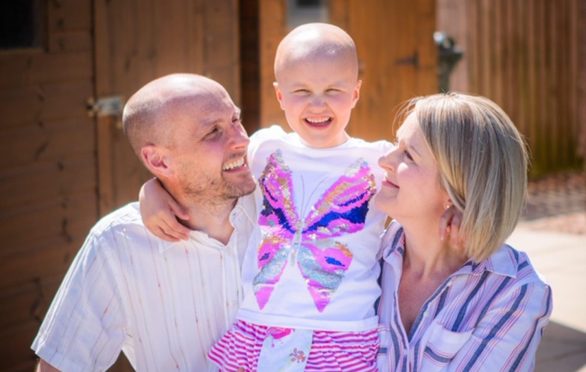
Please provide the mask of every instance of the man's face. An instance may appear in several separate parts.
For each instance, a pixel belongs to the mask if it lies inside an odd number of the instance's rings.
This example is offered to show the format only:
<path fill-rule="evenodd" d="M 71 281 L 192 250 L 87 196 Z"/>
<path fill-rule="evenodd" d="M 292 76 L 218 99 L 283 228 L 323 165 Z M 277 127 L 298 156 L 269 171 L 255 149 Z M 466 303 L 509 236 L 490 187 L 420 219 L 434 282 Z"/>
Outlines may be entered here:
<path fill-rule="evenodd" d="M 234 104 L 225 90 L 217 88 L 209 90 L 195 97 L 185 97 L 172 105 L 173 114 L 168 118 L 174 122 L 169 127 L 173 129 L 169 151 L 171 161 L 170 166 L 176 179 L 187 198 L 194 200 L 205 200 L 211 203 L 234 199 L 252 192 L 256 186 L 248 166 L 246 157 L 249 140 L 240 120 L 240 110 Z"/>

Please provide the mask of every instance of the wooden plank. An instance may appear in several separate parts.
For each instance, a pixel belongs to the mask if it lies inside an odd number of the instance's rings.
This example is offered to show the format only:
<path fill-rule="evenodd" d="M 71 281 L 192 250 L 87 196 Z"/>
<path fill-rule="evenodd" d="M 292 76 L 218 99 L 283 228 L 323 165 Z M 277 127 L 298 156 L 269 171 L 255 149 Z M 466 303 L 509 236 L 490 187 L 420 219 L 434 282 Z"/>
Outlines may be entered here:
<path fill-rule="evenodd" d="M 265 127 L 277 123 L 281 123 L 286 130 L 288 128 L 281 110 L 275 96 L 273 85 L 274 79 L 274 73 L 273 68 L 275 52 L 280 40 L 287 34 L 286 21 L 286 7 L 285 2 L 277 0 L 260 1 L 259 32 L 260 58 L 261 67 L 260 74 L 260 93 L 261 100 L 260 109 L 261 127 Z"/>
<path fill-rule="evenodd" d="M 36 362 L 35 354 L 31 351 L 30 346 L 34 337 L 37 332 L 38 326 L 35 322 L 30 322 L 25 324 L 8 328 L 0 329 L 0 336 L 4 340 L 10 340 L 10 342 L 5 342 L 0 352 L 0 369 L 6 371 L 12 371 L 25 366 L 33 366 Z"/>
<path fill-rule="evenodd" d="M 0 90 L 11 89 L 42 83 L 55 83 L 74 80 L 80 80 L 91 81 L 93 74 L 93 67 L 90 53 L 84 52 L 79 52 L 75 53 L 68 53 L 48 54 L 40 53 L 6 54 L 0 56 L 0 71 L 4 71 L 0 76 Z"/>
<path fill-rule="evenodd" d="M 57 223 L 52 223 L 55 231 L 51 231 L 50 237 L 34 241 L 30 240 L 35 244 L 31 247 L 23 243 L 23 250 L 6 254 L 2 251 L 3 262 L 0 263 L 1 272 L 0 276 L 4 286 L 17 285 L 32 281 L 38 278 L 57 275 L 63 275 L 68 268 L 73 258 L 81 246 L 88 232 L 93 220 L 87 219 L 82 220 L 80 219 L 70 225 L 64 226 L 61 222 Z M 53 234 L 58 228 L 60 235 Z"/>
<path fill-rule="evenodd" d="M 50 34 L 48 42 L 48 51 L 52 53 L 88 52 L 91 52 L 93 48 L 92 37 L 90 30 L 84 30 L 80 31 L 76 31 L 54 32 Z"/>
<path fill-rule="evenodd" d="M 45 126 L 47 122 L 65 118 L 75 118 L 82 125 L 91 126 L 92 120 L 88 117 L 86 105 L 87 99 L 92 96 L 92 83 L 88 80 L 69 81 L 50 84 L 22 85 L 17 88 L 0 90 L 0 112 L 4 119 L 0 125 L 0 131 L 6 128 L 15 128 L 33 124 L 41 127 Z"/>
<path fill-rule="evenodd" d="M 2 194 L 0 201 L 1 212 L 0 216 L 10 215 L 17 211 L 23 211 L 30 210 L 35 204 L 47 199 L 67 199 L 69 195 L 81 192 L 95 192 L 96 179 L 93 154 L 80 155 L 75 159 L 66 159 L 53 162 L 32 164 L 14 171 L 9 176 L 5 174 L 1 176 L 0 190 Z M 92 204 L 88 199 L 85 203 Z"/>
<path fill-rule="evenodd" d="M 74 194 L 65 195 L 51 200 L 46 200 L 20 209 L 4 210 L 0 216 L 2 223 L 0 227 L 4 244 L 0 249 L 0 256 L 33 248 L 42 241 L 56 236 L 65 242 L 72 240 L 69 230 L 69 226 L 76 226 L 80 220 L 89 221 L 95 221 L 95 205 L 91 201 L 94 196 L 89 192 L 80 191 Z"/>
<path fill-rule="evenodd" d="M 56 31 L 58 32 L 69 31 L 91 30 L 92 26 L 91 0 L 58 0 L 47 2 L 47 24 L 49 35 Z"/>
<path fill-rule="evenodd" d="M 0 309 L 0 329 L 4 329 L 8 327 L 32 321 L 41 322 L 63 278 L 62 274 L 35 279 L 34 280 L 10 286 L 3 286 L 0 290 L 0 300 L 3 305 Z"/>
<path fill-rule="evenodd" d="M 31 163 L 44 162 L 52 162 L 64 159 L 85 156 L 94 157 L 95 151 L 94 128 L 87 123 L 81 123 L 75 119 L 61 119 L 63 120 L 44 122 L 43 126 L 33 124 L 20 127 L 0 130 L 0 176 L 3 170 L 25 166 Z"/>

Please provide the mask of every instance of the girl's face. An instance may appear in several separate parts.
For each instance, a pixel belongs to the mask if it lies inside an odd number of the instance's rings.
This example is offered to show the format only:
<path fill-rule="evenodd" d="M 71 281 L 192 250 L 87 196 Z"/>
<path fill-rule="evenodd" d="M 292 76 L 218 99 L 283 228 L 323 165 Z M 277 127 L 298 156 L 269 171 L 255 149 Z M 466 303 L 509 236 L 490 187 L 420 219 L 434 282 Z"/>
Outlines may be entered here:
<path fill-rule="evenodd" d="M 344 58 L 320 59 L 316 59 L 293 63 L 281 74 L 282 76 L 275 84 L 276 95 L 289 125 L 301 138 L 308 146 L 316 148 L 326 148 L 340 145 L 348 139 L 346 128 L 349 122 L 351 112 L 358 100 L 361 83 L 357 78 L 351 63 L 347 63 Z"/>
<path fill-rule="evenodd" d="M 396 148 L 386 155 L 379 159 L 379 164 L 386 172 L 386 177 L 379 192 L 375 198 L 375 207 L 384 212 L 402 224 L 411 220 L 423 222 L 427 219 L 439 219 L 444 211 L 449 200 L 449 196 L 440 183 L 440 176 L 436 161 L 429 147 L 419 126 L 415 113 L 411 113 L 405 120 L 397 132 L 397 141 Z"/>

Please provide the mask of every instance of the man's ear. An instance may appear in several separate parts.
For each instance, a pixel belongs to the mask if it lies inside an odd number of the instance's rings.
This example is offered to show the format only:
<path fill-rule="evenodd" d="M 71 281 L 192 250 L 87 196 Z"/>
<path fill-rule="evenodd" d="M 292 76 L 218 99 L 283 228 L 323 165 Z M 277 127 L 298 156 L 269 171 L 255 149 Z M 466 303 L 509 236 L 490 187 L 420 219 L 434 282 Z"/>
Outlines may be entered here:
<path fill-rule="evenodd" d="M 280 105 L 280 108 L 283 109 L 282 101 L 283 97 L 278 85 L 278 82 L 274 81 L 273 84 L 273 86 L 275 90 L 276 97 Z"/>
<path fill-rule="evenodd" d="M 353 92 L 353 99 L 352 108 L 354 108 L 358 101 L 360 97 L 360 92 L 362 81 L 361 79 L 358 80 Z"/>
<path fill-rule="evenodd" d="M 171 171 L 169 167 L 169 161 L 167 156 L 165 155 L 164 150 L 154 145 L 146 145 L 141 148 L 140 153 L 141 159 L 149 171 L 154 175 L 158 177 L 163 176 L 167 176 Z"/>

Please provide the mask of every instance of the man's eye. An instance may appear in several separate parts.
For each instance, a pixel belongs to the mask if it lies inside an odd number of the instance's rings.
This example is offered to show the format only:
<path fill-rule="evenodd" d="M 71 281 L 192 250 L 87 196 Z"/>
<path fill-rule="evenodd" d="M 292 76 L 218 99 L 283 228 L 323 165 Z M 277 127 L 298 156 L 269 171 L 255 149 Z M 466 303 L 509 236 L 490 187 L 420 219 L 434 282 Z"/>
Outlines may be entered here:
<path fill-rule="evenodd" d="M 203 139 L 205 140 L 209 140 L 214 139 L 219 136 L 221 132 L 219 128 L 215 127 L 205 135 Z"/>

